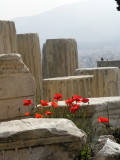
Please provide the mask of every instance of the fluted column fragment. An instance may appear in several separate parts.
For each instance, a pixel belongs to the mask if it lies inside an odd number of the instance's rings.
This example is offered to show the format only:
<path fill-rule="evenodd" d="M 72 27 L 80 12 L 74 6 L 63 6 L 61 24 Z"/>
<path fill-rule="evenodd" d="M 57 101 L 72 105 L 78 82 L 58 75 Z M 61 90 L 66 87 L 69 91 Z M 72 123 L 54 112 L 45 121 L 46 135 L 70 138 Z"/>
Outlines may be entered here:
<path fill-rule="evenodd" d="M 13 53 L 17 53 L 17 38 L 15 26 L 14 22 L 10 21 L 0 21 L 0 54 L 4 54 L 2 53 L 6 54 Z"/>
<path fill-rule="evenodd" d="M 17 35 L 18 43 L 18 51 L 21 55 L 24 62 L 29 69 L 31 73 L 35 79 L 36 83 L 36 87 L 37 93 L 36 92 L 37 97 L 41 98 L 42 96 L 42 70 L 41 57 L 40 44 L 38 34 L 31 33 L 29 34 L 19 34 Z"/>
<path fill-rule="evenodd" d="M 43 57 L 42 61 L 43 75 L 44 78 L 49 78 L 58 77 L 69 76 L 74 75 L 74 70 L 78 68 L 78 58 L 77 45 L 76 40 L 72 39 L 49 39 L 51 40 L 47 40 L 43 47 Z"/>

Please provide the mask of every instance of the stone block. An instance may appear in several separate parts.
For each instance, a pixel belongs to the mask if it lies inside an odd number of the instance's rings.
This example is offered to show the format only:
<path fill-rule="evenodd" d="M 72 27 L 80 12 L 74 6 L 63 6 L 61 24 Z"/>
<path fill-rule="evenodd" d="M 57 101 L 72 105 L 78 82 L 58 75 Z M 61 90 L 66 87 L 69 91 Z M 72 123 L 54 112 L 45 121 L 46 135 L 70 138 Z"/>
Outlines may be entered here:
<path fill-rule="evenodd" d="M 78 57 L 77 44 L 75 40 L 73 39 L 50 39 L 48 40 L 47 40 L 43 47 L 43 55 L 42 62 L 43 74 L 43 78 L 48 78 L 59 77 L 70 76 L 74 75 L 74 70 L 78 68 Z"/>
<path fill-rule="evenodd" d="M 20 118 L 24 116 L 25 116 L 25 112 L 28 112 L 30 108 L 26 106 L 23 106 L 23 100 L 26 99 L 34 99 L 35 97 L 35 82 L 33 78 L 29 72 L 29 70 L 24 64 L 20 55 L 18 54 L 14 54 L 10 53 L 12 54 L 0 54 L 0 111 L 1 109 L 0 116 L 0 121 L 4 120 L 8 120 L 13 119 Z"/>
<path fill-rule="evenodd" d="M 7 53 L 5 54 L 13 53 L 17 53 L 17 39 L 15 26 L 14 22 L 10 21 L 0 21 L 0 54 L 2 54 Z"/>
<path fill-rule="evenodd" d="M 36 85 L 36 95 L 38 98 L 42 98 L 43 85 L 42 82 L 42 66 L 41 57 L 40 44 L 38 34 L 31 33 L 29 34 L 19 34 L 17 35 L 18 45 L 18 53 L 20 53 L 22 57 L 23 61 L 28 68 L 29 68 L 30 72 L 35 79 Z"/>
<path fill-rule="evenodd" d="M 94 75 L 94 77 L 92 82 L 93 96 L 91 97 L 104 97 L 115 96 L 119 96 L 120 94 L 120 72 L 119 68 L 115 67 L 100 67 L 98 68 L 90 68 L 76 69 L 75 72 L 76 75 Z"/>
<path fill-rule="evenodd" d="M 9 156 L 16 160 L 16 155 L 18 155 L 18 159 L 21 160 L 32 160 L 30 159 L 39 160 L 49 160 L 47 159 L 56 160 L 73 160 L 75 156 L 81 148 L 85 145 L 86 141 L 86 135 L 82 130 L 78 129 L 72 121 L 65 119 L 51 119 L 47 118 L 39 119 L 31 118 L 29 119 L 16 120 L 7 122 L 1 122 L 0 125 L 0 155 L 2 160 L 10 159 L 9 158 Z"/>
<path fill-rule="evenodd" d="M 85 76 L 75 76 L 61 77 L 53 78 L 43 79 L 43 88 L 44 96 L 45 100 L 47 100 L 51 101 L 54 96 L 55 93 L 61 93 L 63 95 L 62 100 L 69 99 L 67 98 L 72 98 L 72 96 L 77 94 L 85 98 L 86 97 L 92 97 L 92 88 L 91 84 L 93 79 L 93 76 L 92 75 L 89 75 Z"/>

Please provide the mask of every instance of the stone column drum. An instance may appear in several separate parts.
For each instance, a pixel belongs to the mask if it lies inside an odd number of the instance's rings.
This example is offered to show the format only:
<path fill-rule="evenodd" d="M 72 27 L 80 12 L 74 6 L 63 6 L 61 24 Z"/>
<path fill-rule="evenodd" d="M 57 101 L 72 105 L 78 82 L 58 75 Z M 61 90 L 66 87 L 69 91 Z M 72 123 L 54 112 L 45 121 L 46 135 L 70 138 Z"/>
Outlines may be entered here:
<path fill-rule="evenodd" d="M 43 57 L 42 62 L 43 74 L 43 78 L 49 78 L 58 77 L 69 76 L 74 75 L 74 70 L 78 68 L 78 59 L 77 44 L 75 40 L 73 39 L 49 39 L 51 40 L 47 40 L 43 47 Z"/>
<path fill-rule="evenodd" d="M 10 21 L 0 21 L 0 54 L 3 53 L 1 54 L 6 53 L 16 53 L 17 51 L 17 39 L 15 26 L 14 22 Z"/>
<path fill-rule="evenodd" d="M 35 98 L 35 82 L 33 78 L 29 72 L 28 68 L 26 67 L 22 61 L 21 56 L 18 54 L 0 54 L 0 121 L 4 121 L 14 119 L 25 117 L 25 113 L 30 111 L 30 109 L 34 107 L 33 105 L 27 106 L 22 105 L 24 104 L 23 100 L 26 99 L 26 100 L 30 99 L 34 100 Z"/>
<path fill-rule="evenodd" d="M 29 34 L 19 34 L 17 35 L 18 43 L 18 53 L 20 53 L 22 57 L 23 61 L 29 69 L 31 73 L 35 79 L 36 83 L 36 94 L 37 98 L 41 98 L 43 93 L 42 92 L 43 88 L 42 90 L 42 70 L 41 57 L 40 44 L 38 34 L 31 33 Z"/>

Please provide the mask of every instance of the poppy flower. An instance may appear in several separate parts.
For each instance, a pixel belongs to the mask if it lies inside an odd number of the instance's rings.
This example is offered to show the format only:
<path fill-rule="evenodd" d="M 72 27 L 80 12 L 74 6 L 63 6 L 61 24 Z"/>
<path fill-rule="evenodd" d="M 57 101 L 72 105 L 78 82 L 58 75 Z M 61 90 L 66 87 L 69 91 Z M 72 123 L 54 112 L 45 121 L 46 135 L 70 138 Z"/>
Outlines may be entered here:
<path fill-rule="evenodd" d="M 28 99 L 30 100 L 23 100 L 24 104 L 24 106 L 27 106 L 32 105 L 32 100 Z"/>
<path fill-rule="evenodd" d="M 77 110 L 79 109 L 79 105 L 75 104 L 70 108 L 70 111 L 73 113 L 75 113 L 76 111 Z"/>
<path fill-rule="evenodd" d="M 53 113 L 49 111 L 47 111 L 46 110 L 45 115 L 51 115 Z"/>
<path fill-rule="evenodd" d="M 58 106 L 56 102 L 52 101 L 51 104 L 51 106 L 57 108 Z"/>
<path fill-rule="evenodd" d="M 60 101 L 62 97 L 62 94 L 56 93 L 53 98 L 55 101 Z"/>
<path fill-rule="evenodd" d="M 70 110 L 73 114 L 77 111 L 72 108 L 70 108 Z"/>
<path fill-rule="evenodd" d="M 76 101 L 81 102 L 81 98 L 83 97 L 77 95 L 73 95 L 73 100 Z"/>
<path fill-rule="evenodd" d="M 35 116 L 35 118 L 43 118 L 43 115 L 41 114 L 36 113 Z"/>
<path fill-rule="evenodd" d="M 25 113 L 26 116 L 29 116 L 30 114 L 30 112 Z"/>
<path fill-rule="evenodd" d="M 49 101 L 40 100 L 41 103 L 39 103 L 43 106 L 48 106 Z"/>
<path fill-rule="evenodd" d="M 71 106 L 74 101 L 74 99 L 69 98 L 69 99 L 64 102 L 71 107 Z"/>
<path fill-rule="evenodd" d="M 109 119 L 107 118 L 99 117 L 98 120 L 98 122 L 108 123 L 109 121 Z"/>
<path fill-rule="evenodd" d="M 81 100 L 84 104 L 85 103 L 89 102 L 89 99 L 85 98 L 81 98 L 83 99 Z"/>

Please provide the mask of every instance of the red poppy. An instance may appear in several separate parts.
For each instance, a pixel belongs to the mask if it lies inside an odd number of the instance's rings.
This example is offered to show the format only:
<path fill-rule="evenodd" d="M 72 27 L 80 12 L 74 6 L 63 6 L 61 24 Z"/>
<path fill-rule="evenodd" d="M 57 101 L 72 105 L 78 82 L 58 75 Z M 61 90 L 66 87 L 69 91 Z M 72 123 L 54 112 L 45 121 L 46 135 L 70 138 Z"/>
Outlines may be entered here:
<path fill-rule="evenodd" d="M 25 113 L 26 116 L 29 116 L 30 114 L 30 112 Z"/>
<path fill-rule="evenodd" d="M 76 112 L 77 111 L 72 108 L 70 108 L 70 110 L 73 114 L 74 113 Z"/>
<path fill-rule="evenodd" d="M 55 101 L 60 101 L 62 97 L 62 94 L 56 93 L 53 98 Z"/>
<path fill-rule="evenodd" d="M 89 99 L 85 98 L 81 98 L 83 99 L 81 100 L 84 104 L 85 103 L 89 102 Z"/>
<path fill-rule="evenodd" d="M 35 116 L 35 118 L 43 118 L 43 115 L 41 114 L 36 113 Z"/>
<path fill-rule="evenodd" d="M 69 99 L 64 102 L 71 107 L 71 106 L 74 101 L 74 99 L 69 98 Z"/>
<path fill-rule="evenodd" d="M 73 100 L 75 101 L 77 101 L 82 102 L 80 101 L 82 97 L 77 95 L 73 95 Z"/>
<path fill-rule="evenodd" d="M 70 108 L 70 111 L 73 113 L 75 113 L 76 111 L 77 110 L 79 109 L 79 105 L 75 104 Z"/>
<path fill-rule="evenodd" d="M 45 114 L 47 115 L 51 115 L 53 113 L 49 111 L 46 111 Z"/>
<path fill-rule="evenodd" d="M 51 106 L 57 108 L 58 106 L 56 102 L 52 101 L 51 104 Z"/>
<path fill-rule="evenodd" d="M 49 101 L 40 100 L 42 106 L 48 106 Z"/>
<path fill-rule="evenodd" d="M 32 105 L 32 100 L 28 99 L 30 100 L 23 100 L 24 104 L 24 106 L 27 106 Z"/>
<path fill-rule="evenodd" d="M 109 119 L 107 118 L 99 117 L 98 120 L 98 122 L 108 123 L 109 121 Z"/>

